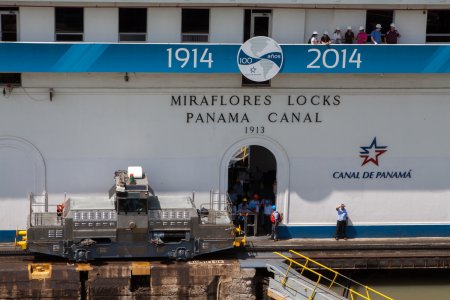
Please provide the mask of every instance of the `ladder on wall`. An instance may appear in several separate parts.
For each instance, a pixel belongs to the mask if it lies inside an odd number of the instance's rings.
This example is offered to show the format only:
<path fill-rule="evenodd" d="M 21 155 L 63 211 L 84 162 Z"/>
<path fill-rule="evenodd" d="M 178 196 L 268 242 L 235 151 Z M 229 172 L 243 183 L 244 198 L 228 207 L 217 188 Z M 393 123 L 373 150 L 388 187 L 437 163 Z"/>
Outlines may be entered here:
<path fill-rule="evenodd" d="M 314 260 L 295 251 L 290 250 L 292 258 L 278 252 L 273 252 L 284 259 L 286 263 L 279 261 L 273 261 L 266 264 L 268 270 L 274 274 L 274 278 L 269 279 L 268 296 L 273 299 L 280 300 L 302 299 L 315 300 L 338 300 L 342 299 L 363 300 L 373 300 L 378 299 L 389 300 L 393 299 L 367 286 L 361 284 L 343 275 L 332 269 L 325 266 Z M 348 297 L 341 296 L 340 294 L 347 295 Z M 344 280 L 344 284 L 340 283 Z"/>

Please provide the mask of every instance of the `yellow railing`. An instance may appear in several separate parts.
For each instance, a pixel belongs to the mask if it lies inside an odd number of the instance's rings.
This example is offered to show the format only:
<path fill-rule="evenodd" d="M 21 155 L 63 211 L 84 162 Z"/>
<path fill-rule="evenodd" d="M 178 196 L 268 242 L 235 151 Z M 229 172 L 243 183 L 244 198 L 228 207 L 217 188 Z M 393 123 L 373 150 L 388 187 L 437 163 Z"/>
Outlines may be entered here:
<path fill-rule="evenodd" d="M 295 251 L 291 250 L 289 251 L 297 257 L 289 257 L 282 254 L 278 252 L 273 252 L 281 257 L 285 259 L 289 262 L 289 266 L 284 277 L 281 282 L 283 286 L 287 282 L 289 271 L 294 265 L 301 268 L 300 274 L 304 274 L 305 270 L 317 276 L 318 277 L 311 294 L 309 298 L 310 300 L 314 299 L 314 298 L 318 285 L 321 284 L 325 286 L 322 282 L 326 281 L 330 283 L 326 285 L 330 289 L 334 286 L 338 286 L 343 288 L 344 290 L 348 290 L 349 298 L 353 300 L 359 299 L 372 300 L 371 296 L 375 294 L 385 299 L 389 300 L 393 300 L 393 298 L 387 296 L 380 292 L 359 283 L 322 264 L 310 258 Z M 348 281 L 350 281 L 358 287 L 362 288 L 365 292 L 366 296 L 356 291 L 352 288 L 345 287 L 337 282 L 337 278 L 343 278 Z M 317 271 L 312 269 L 311 263 L 320 268 L 331 272 L 333 278 L 331 279 L 325 276 Z M 305 260 L 304 264 L 300 263 L 294 259 L 302 258 Z"/>

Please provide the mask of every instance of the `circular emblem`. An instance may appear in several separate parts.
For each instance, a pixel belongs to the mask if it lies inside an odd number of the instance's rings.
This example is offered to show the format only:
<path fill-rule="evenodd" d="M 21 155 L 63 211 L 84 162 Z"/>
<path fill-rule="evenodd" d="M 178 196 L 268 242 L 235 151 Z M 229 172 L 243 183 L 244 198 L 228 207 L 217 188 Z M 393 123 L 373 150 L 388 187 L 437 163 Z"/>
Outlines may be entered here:
<path fill-rule="evenodd" d="M 240 71 L 246 78 L 256 82 L 268 81 L 278 74 L 283 64 L 283 55 L 282 50 L 278 43 L 269 37 L 261 36 L 257 36 L 246 41 L 239 49 L 237 57 L 237 61 Z"/>

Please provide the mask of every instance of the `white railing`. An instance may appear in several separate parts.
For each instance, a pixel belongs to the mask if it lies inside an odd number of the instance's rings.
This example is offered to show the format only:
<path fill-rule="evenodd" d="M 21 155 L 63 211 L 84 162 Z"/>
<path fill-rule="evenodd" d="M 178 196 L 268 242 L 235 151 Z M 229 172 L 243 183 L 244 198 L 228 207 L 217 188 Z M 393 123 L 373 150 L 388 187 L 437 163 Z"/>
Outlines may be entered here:
<path fill-rule="evenodd" d="M 35 195 L 32 193 L 29 194 L 30 210 L 29 227 L 39 226 L 61 226 L 63 223 L 63 218 L 57 215 L 57 205 L 48 205 L 48 195 L 45 191 L 42 195 Z"/>

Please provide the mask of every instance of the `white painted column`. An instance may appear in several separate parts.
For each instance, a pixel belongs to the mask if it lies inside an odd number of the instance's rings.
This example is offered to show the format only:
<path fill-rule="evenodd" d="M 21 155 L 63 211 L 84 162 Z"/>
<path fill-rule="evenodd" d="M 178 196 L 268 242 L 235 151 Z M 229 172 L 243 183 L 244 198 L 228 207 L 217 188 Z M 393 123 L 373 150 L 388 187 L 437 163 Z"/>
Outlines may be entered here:
<path fill-rule="evenodd" d="M 24 42 L 55 42 L 55 9 L 52 7 L 19 7 L 19 41 Z"/>
<path fill-rule="evenodd" d="M 213 43 L 242 43 L 243 39 L 244 9 L 240 8 L 210 8 L 210 32 L 209 41 Z"/>
<path fill-rule="evenodd" d="M 118 41 L 118 8 L 84 8 L 84 42 L 110 42 L 114 43 Z"/>
<path fill-rule="evenodd" d="M 181 8 L 148 8 L 148 15 L 147 24 L 148 40 L 149 42 L 164 43 L 169 42 L 176 43 L 181 41 Z"/>
<path fill-rule="evenodd" d="M 303 43 L 305 39 L 305 9 L 273 9 L 272 35 L 273 39 L 279 43 L 294 44 Z"/>
<path fill-rule="evenodd" d="M 340 27 L 343 35 L 344 36 L 348 26 L 351 26 L 353 31 L 356 37 L 359 30 L 360 25 L 361 26 L 365 27 L 366 21 L 366 10 L 334 10 L 334 26 L 329 31 L 331 35 L 336 27 Z"/>
<path fill-rule="evenodd" d="M 397 29 L 401 35 L 401 37 L 398 41 L 399 44 L 421 44 L 425 43 L 426 39 L 427 14 L 422 11 L 401 10 L 396 10 L 394 14 L 394 21 Z"/>

